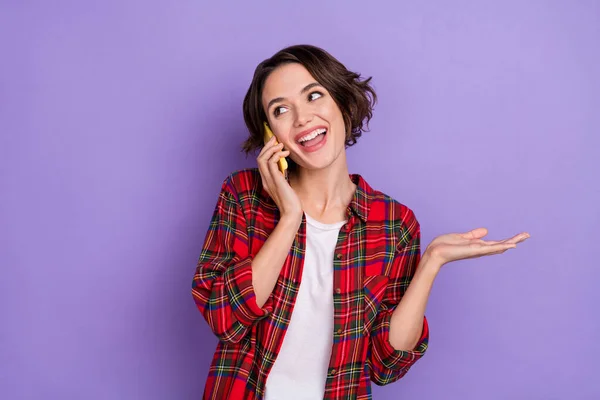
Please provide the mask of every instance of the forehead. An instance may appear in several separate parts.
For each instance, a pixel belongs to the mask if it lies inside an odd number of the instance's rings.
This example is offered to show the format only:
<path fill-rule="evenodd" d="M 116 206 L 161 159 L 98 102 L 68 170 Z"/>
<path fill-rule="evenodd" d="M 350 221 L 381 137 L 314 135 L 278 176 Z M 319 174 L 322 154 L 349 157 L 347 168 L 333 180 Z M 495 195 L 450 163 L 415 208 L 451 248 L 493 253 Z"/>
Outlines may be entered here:
<path fill-rule="evenodd" d="M 262 100 L 264 104 L 274 98 L 281 97 L 287 98 L 299 95 L 302 89 L 309 84 L 315 82 L 316 80 L 303 65 L 296 63 L 291 63 L 280 66 L 273 70 L 267 78 L 263 87 Z"/>

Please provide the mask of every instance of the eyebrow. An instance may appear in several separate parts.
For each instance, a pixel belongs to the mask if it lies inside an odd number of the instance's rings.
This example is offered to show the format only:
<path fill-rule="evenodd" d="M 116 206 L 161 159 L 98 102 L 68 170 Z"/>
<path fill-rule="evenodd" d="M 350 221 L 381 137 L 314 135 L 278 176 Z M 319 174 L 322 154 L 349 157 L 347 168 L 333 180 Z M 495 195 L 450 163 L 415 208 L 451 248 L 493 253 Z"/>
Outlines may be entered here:
<path fill-rule="evenodd" d="M 299 94 L 303 94 L 308 91 L 315 87 L 322 87 L 322 85 L 317 82 L 313 82 L 304 87 Z M 279 98 L 275 98 L 270 101 L 269 102 L 267 106 L 267 112 L 271 107 L 272 105 L 276 103 L 282 102 L 286 99 L 282 97 L 277 97 Z"/>

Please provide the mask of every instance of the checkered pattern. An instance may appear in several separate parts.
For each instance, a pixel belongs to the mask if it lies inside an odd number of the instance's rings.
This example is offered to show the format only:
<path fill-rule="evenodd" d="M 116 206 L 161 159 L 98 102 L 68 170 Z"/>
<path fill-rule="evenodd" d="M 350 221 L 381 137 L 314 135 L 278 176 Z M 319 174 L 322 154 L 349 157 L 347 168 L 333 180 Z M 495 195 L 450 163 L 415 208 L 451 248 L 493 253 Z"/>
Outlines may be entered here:
<path fill-rule="evenodd" d="M 279 218 L 278 208 L 264 190 L 257 168 L 234 172 L 224 181 L 197 266 L 192 285 L 192 294 L 197 306 L 219 340 L 208 375 L 203 398 L 212 400 L 263 399 L 266 380 L 282 344 L 292 313 L 301 280 L 306 242 L 306 222 L 304 218 L 285 262 L 274 290 L 262 308 L 257 305 L 252 285 L 252 260 L 275 227 Z M 424 318 L 421 338 L 413 351 L 397 351 L 389 343 L 390 317 L 408 287 L 420 259 L 420 228 L 413 212 L 407 207 L 370 187 L 360 175 L 350 175 L 357 189 L 347 211 L 348 223 L 341 229 L 334 255 L 334 318 L 333 343 L 324 399 L 371 399 L 371 381 L 381 386 L 399 380 L 425 352 L 429 338 L 427 319 Z"/>

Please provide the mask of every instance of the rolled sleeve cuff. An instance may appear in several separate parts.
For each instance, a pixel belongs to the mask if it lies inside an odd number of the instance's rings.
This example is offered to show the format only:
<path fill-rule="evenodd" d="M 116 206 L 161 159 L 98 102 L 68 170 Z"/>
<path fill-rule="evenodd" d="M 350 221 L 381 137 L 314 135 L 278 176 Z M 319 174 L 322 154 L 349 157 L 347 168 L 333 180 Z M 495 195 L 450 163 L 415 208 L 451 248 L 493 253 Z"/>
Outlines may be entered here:
<path fill-rule="evenodd" d="M 410 368 L 415 362 L 423 356 L 428 346 L 429 332 L 427 319 L 424 316 L 421 336 L 417 344 L 414 349 L 410 351 L 398 350 L 394 349 L 389 340 L 390 323 L 392 312 L 389 312 L 383 319 L 372 339 L 374 350 L 374 355 L 380 360 L 378 360 L 386 369 L 397 370 Z"/>
<path fill-rule="evenodd" d="M 255 322 L 265 317 L 273 311 L 273 304 L 272 293 L 262 307 L 259 307 L 256 301 L 256 296 L 252 284 L 252 270 L 251 266 L 252 262 L 252 258 L 246 258 L 235 266 L 226 270 L 224 274 L 224 281 L 232 311 L 236 319 L 244 326 L 250 326 Z"/>

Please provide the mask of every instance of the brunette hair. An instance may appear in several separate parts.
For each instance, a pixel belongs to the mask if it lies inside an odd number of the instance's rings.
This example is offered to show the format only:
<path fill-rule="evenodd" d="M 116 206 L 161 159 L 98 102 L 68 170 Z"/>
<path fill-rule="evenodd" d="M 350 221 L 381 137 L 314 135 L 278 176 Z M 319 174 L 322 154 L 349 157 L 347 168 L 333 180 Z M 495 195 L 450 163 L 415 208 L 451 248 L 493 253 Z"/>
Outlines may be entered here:
<path fill-rule="evenodd" d="M 354 145 L 363 132 L 368 131 L 368 124 L 372 116 L 373 107 L 377 100 L 376 93 L 369 83 L 372 78 L 362 79 L 360 74 L 348 70 L 344 65 L 323 49 L 310 45 L 296 45 L 282 49 L 270 58 L 266 59 L 257 66 L 252 81 L 243 101 L 243 115 L 249 134 L 242 147 L 247 154 L 263 147 L 263 121 L 268 121 L 262 105 L 262 92 L 264 83 L 271 72 L 281 65 L 291 63 L 298 63 L 304 66 L 317 82 L 327 89 L 342 113 L 346 129 L 346 147 Z"/>

